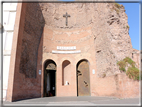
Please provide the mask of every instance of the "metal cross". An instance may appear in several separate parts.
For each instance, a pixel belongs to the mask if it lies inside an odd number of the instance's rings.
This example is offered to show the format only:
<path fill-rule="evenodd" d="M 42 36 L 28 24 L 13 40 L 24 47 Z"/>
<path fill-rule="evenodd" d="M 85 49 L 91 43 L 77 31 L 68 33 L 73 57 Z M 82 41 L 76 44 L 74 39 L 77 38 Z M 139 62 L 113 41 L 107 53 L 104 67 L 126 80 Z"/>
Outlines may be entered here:
<path fill-rule="evenodd" d="M 68 24 L 68 19 L 67 18 L 71 16 L 66 12 L 67 13 L 62 16 L 65 17 L 66 17 L 66 27 Z"/>

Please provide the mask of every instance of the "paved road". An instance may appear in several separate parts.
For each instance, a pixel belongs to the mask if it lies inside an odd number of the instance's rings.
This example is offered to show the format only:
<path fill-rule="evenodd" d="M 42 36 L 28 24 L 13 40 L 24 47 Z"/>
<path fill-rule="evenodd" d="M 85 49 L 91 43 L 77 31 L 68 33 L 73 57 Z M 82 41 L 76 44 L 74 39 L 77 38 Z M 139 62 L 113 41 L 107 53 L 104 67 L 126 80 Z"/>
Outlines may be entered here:
<path fill-rule="evenodd" d="M 111 97 L 95 97 L 88 96 L 84 97 L 49 97 L 39 98 L 29 99 L 13 102 L 6 102 L 8 101 L 3 102 L 3 105 L 7 106 L 10 105 L 17 106 L 17 105 L 21 106 L 19 105 L 30 106 L 28 105 L 33 106 L 54 106 L 54 105 L 58 106 L 62 105 L 61 106 L 85 106 L 89 105 L 96 106 L 112 105 L 110 106 L 117 105 L 122 105 L 126 106 L 127 105 L 140 106 L 139 98 L 122 99 L 115 98 Z"/>

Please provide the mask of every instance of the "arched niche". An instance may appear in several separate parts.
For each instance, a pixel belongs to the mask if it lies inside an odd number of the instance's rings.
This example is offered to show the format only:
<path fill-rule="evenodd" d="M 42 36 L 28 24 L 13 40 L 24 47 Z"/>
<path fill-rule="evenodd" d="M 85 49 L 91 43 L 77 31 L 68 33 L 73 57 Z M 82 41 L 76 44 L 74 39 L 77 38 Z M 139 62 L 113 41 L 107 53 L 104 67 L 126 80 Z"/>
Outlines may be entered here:
<path fill-rule="evenodd" d="M 64 62 L 63 60 L 62 67 L 62 85 L 70 85 L 71 81 L 71 65 L 70 61 L 66 60 Z"/>

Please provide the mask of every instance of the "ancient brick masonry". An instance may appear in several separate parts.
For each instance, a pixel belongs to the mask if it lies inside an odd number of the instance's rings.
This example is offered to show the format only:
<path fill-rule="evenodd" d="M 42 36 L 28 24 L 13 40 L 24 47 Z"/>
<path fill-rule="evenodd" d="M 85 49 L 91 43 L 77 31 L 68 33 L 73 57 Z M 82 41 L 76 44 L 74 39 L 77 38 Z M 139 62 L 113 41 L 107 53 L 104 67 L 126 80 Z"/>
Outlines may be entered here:
<path fill-rule="evenodd" d="M 94 36 L 94 40 L 95 46 L 94 48 L 96 51 L 96 62 L 98 72 L 98 76 L 100 76 L 101 78 L 102 73 L 106 73 L 107 75 L 111 75 L 119 72 L 119 70 L 116 64 L 117 62 L 118 61 L 128 56 L 132 59 L 132 48 L 130 36 L 129 37 L 128 31 L 127 14 L 126 16 L 125 10 L 123 6 L 120 7 L 118 11 L 116 11 L 117 8 L 114 3 L 75 3 L 65 4 L 67 3 L 58 4 L 54 3 L 54 4 L 50 3 L 46 4 L 44 3 L 40 3 L 40 4 L 45 21 L 45 25 L 49 28 L 68 29 L 74 29 L 81 28 L 85 26 L 92 26 L 91 33 L 92 31 L 92 36 Z M 64 9 L 65 11 L 66 9 L 71 16 L 69 19 L 69 24 L 67 28 L 65 24 L 65 19 L 61 17 L 64 13 Z M 68 42 L 74 42 L 76 41 L 69 41 L 68 39 Z M 65 43 L 67 42 L 65 41 L 61 41 Z M 75 43 L 79 43 L 79 41 L 78 41 Z M 73 11 L 70 10 L 75 10 Z"/>
<path fill-rule="evenodd" d="M 26 75 L 25 76 L 25 77 L 32 78 L 36 78 L 37 62 L 37 58 L 39 45 L 41 38 L 43 30 L 44 23 L 44 19 L 42 15 L 42 13 L 40 7 L 38 3 L 28 3 L 27 5 L 26 12 L 25 23 L 23 35 L 22 46 L 22 53 L 20 63 L 20 72 Z"/>
<path fill-rule="evenodd" d="M 120 7 L 117 7 L 115 3 L 61 3 L 61 4 L 56 4 L 56 3 L 47 3 L 46 5 L 45 3 L 40 3 L 40 5 L 42 9 L 43 16 L 45 20 L 45 28 L 46 28 L 45 35 L 49 39 L 53 41 L 54 44 L 56 42 L 59 45 L 70 45 L 72 43 L 72 44 L 76 44 L 77 47 L 80 47 L 84 40 L 87 41 L 89 37 L 90 38 L 93 39 L 94 42 L 94 44 L 91 44 L 91 41 L 89 45 L 91 45 L 93 48 L 90 49 L 95 50 L 94 57 L 95 57 L 95 60 L 94 61 L 96 66 L 96 73 L 97 74 L 97 77 L 91 80 L 92 81 L 92 94 L 91 95 L 113 95 L 113 96 L 123 96 L 123 97 L 131 96 L 131 90 L 127 86 L 124 88 L 125 90 L 130 91 L 130 94 L 129 95 L 124 95 L 124 93 L 121 93 L 121 91 L 119 91 L 124 89 L 118 88 L 120 84 L 121 86 L 122 80 L 120 78 L 124 76 L 125 77 L 126 75 L 125 74 L 121 74 L 120 71 L 117 65 L 117 61 L 119 61 L 122 60 L 123 58 L 128 57 L 132 58 L 132 50 L 134 49 L 132 48 L 131 40 L 128 31 L 129 31 L 129 26 L 127 21 L 127 16 L 124 7 L 121 4 Z M 82 29 L 81 31 L 76 31 L 75 34 L 83 35 L 81 33 L 82 30 L 84 32 L 85 30 L 83 28 L 90 27 L 91 29 L 89 32 L 91 32 L 91 35 L 90 36 L 85 36 L 86 40 L 81 38 L 79 40 L 75 39 L 75 37 L 71 36 L 73 34 L 75 30 Z M 66 11 L 72 16 L 69 18 L 68 26 L 66 26 L 65 19 L 63 18 L 63 14 L 65 14 Z M 79 48 L 81 49 L 81 52 L 88 52 L 89 53 L 90 50 L 89 50 L 89 47 L 86 47 L 87 45 L 85 46 L 84 49 Z M 45 52 L 45 55 L 47 51 L 49 56 L 52 55 L 50 54 L 51 48 L 48 48 L 47 46 L 44 52 Z M 123 81 L 123 84 L 127 84 L 127 82 L 129 82 L 130 84 L 133 84 L 133 81 L 128 81 L 129 79 L 128 78 L 126 80 Z M 67 34 L 63 32 L 69 31 L 65 39 L 63 38 L 63 35 Z M 116 77 L 115 75 L 119 74 L 120 76 L 118 76 L 119 79 L 114 78 Z M 134 96 L 137 96 L 138 93 L 138 91 L 136 91 L 136 94 L 134 94 Z M 108 88 L 108 90 L 105 91 L 103 90 L 104 88 Z M 87 49 L 88 48 L 89 51 L 84 51 L 85 48 Z M 104 74 L 105 74 L 106 78 L 102 79 L 101 78 L 104 77 Z M 56 34 L 55 32 L 59 31 L 59 33 Z M 50 32 L 46 32 L 48 29 Z M 55 38 L 58 35 L 59 35 L 58 38 Z M 53 45 L 52 49 L 55 49 Z M 53 36 L 53 39 L 51 35 L 55 35 Z M 67 38 L 72 37 L 72 38 L 68 39 Z M 80 44 L 80 45 L 77 45 L 77 43 Z M 138 82 L 135 82 L 138 85 Z M 51 31 L 49 29 L 52 29 Z M 98 83 L 96 83 L 96 80 Z M 72 41 L 73 38 L 74 40 Z M 47 36 L 46 34 L 48 34 Z M 48 44 L 49 46 L 50 44 Z M 47 57 L 45 57 L 46 59 Z M 105 81 L 107 81 L 106 83 Z M 113 91 L 112 89 L 114 89 Z M 134 90 L 136 90 L 135 88 Z M 47 42 L 44 42 L 47 43 Z M 63 57 L 63 56 L 60 56 Z M 101 91 L 98 91 L 101 90 Z M 52 31 L 53 30 L 53 32 Z"/>
<path fill-rule="evenodd" d="M 39 5 L 36 3 L 18 3 L 18 8 L 16 16 L 17 19 L 15 24 L 14 37 L 13 36 L 14 39 L 12 47 L 13 51 L 12 52 L 13 57 L 11 57 L 11 64 L 10 68 L 11 68 L 9 76 L 8 88 L 7 95 L 7 100 L 9 101 L 13 101 L 21 99 L 31 98 L 40 97 L 41 95 L 40 90 L 41 92 L 41 80 L 40 75 L 37 75 L 37 69 L 40 63 L 38 59 L 38 53 L 41 53 L 37 51 L 43 46 L 39 46 L 40 44 L 44 23 L 44 19 L 43 19 L 41 11 Z M 16 41 L 17 43 L 14 42 Z M 17 47 L 19 48 L 14 48 Z M 16 62 L 15 60 L 16 58 Z"/>
<path fill-rule="evenodd" d="M 101 73 L 104 72 L 108 75 L 111 75 L 119 72 L 117 65 L 116 66 L 117 61 L 121 60 L 127 56 L 132 57 L 131 52 L 132 54 L 132 47 L 130 38 L 128 33 L 128 29 L 125 27 L 128 25 L 127 20 L 127 16 L 125 13 L 124 7 L 122 5 L 120 9 L 119 8 L 119 13 L 116 12 L 114 8 L 116 8 L 114 3 L 108 3 L 104 4 L 96 4 L 95 9 L 97 11 L 95 11 L 92 31 L 94 35 L 96 53 L 96 59 L 97 68 L 100 74 L 97 74 L 101 76 Z M 102 8 L 104 8 L 103 12 L 102 9 Z M 103 63 L 103 68 L 102 66 Z"/>
<path fill-rule="evenodd" d="M 128 31 L 128 27 L 127 16 L 125 10 L 123 6 L 118 7 L 113 3 L 26 3 L 25 18 L 19 20 L 24 20 L 24 26 L 18 27 L 24 28 L 22 34 L 22 40 L 21 52 L 20 60 L 20 64 L 15 63 L 20 67 L 13 71 L 14 81 L 12 85 L 10 85 L 8 97 L 13 100 L 29 98 L 38 97 L 43 97 L 43 91 L 45 86 L 43 84 L 44 82 L 45 62 L 49 60 L 53 60 L 57 65 L 56 78 L 56 96 L 77 96 L 77 83 L 76 68 L 79 61 L 87 60 L 89 63 L 90 96 L 114 96 L 123 98 L 130 97 L 137 97 L 139 94 L 139 81 L 134 81 L 128 78 L 125 73 L 120 73 L 119 69 L 117 65 L 117 61 L 121 60 L 126 57 L 132 58 L 132 52 L 133 50 L 130 37 Z M 78 54 L 54 54 L 52 50 L 57 50 L 57 46 L 74 46 L 81 52 Z M 63 76 L 62 65 L 64 61 L 68 61 L 71 63 L 69 64 L 68 77 L 69 85 L 67 86 L 62 84 Z M 71 17 L 68 18 L 68 26 L 66 26 L 66 19 L 62 16 L 67 12 Z M 39 75 L 39 70 L 41 70 L 41 75 Z M 95 70 L 94 75 L 91 71 Z M 18 35 L 19 38 L 21 35 Z"/>

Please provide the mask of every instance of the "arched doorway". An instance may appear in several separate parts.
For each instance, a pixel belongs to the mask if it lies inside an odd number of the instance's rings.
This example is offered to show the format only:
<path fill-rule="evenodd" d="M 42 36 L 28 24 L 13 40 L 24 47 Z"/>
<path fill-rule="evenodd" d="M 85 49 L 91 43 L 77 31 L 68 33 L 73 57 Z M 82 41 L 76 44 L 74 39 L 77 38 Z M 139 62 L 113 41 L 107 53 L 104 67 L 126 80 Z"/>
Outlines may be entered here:
<path fill-rule="evenodd" d="M 47 60 L 44 65 L 44 94 L 43 92 L 44 97 L 56 96 L 56 63 L 52 60 Z"/>
<path fill-rule="evenodd" d="M 80 60 L 77 64 L 77 96 L 90 96 L 90 78 L 89 73 L 90 75 L 89 70 L 89 62 L 86 60 Z"/>

